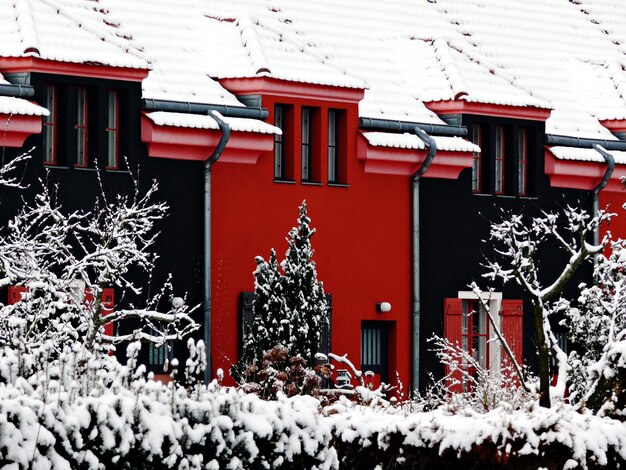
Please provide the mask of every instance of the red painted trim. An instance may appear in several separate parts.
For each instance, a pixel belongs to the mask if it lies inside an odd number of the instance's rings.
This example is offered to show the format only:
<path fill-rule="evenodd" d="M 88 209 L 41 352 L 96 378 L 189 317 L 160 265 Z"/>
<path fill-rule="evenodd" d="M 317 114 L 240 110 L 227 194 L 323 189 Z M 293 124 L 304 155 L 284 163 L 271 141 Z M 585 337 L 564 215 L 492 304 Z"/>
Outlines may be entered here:
<path fill-rule="evenodd" d="M 249 94 L 272 95 L 301 99 L 330 100 L 341 102 L 356 103 L 362 99 L 364 95 L 364 90 L 360 89 L 348 88 L 324 85 L 320 85 L 286 81 L 268 77 L 253 77 L 251 78 L 232 78 L 220 79 L 219 82 L 224 88 L 235 94 Z"/>
<path fill-rule="evenodd" d="M 0 114 L 0 147 L 22 147 L 25 140 L 31 135 L 42 133 L 42 116 L 16 115 Z"/>
<path fill-rule="evenodd" d="M 620 132 L 626 132 L 626 119 L 619 120 L 600 120 L 600 124 L 608 129 L 613 133 Z"/>
<path fill-rule="evenodd" d="M 419 169 L 427 154 L 426 150 L 401 149 L 397 148 L 370 146 L 364 137 L 360 136 L 357 143 L 357 154 L 359 159 L 365 163 L 365 173 L 372 173 L 406 176 L 411 176 Z M 424 177 L 433 178 L 457 179 L 461 171 L 466 168 L 471 168 L 473 163 L 473 152 L 458 152 L 438 151 Z"/>
<path fill-rule="evenodd" d="M 99 65 L 72 63 L 48 60 L 32 57 L 0 57 L 0 69 L 3 73 L 16 72 L 38 72 L 51 74 L 76 76 L 127 81 L 140 82 L 148 76 L 149 70 L 145 69 L 138 69 L 123 67 L 114 67 L 106 65 Z"/>
<path fill-rule="evenodd" d="M 141 140 L 147 145 L 149 157 L 176 159 L 181 160 L 204 161 L 211 156 L 221 136 L 219 130 L 196 129 L 167 126 L 157 126 L 146 116 L 142 114 L 141 133 Z M 272 151 L 274 134 L 262 134 L 243 132 L 233 132 L 220 158 L 220 162 L 255 164 L 262 153 Z"/>
<path fill-rule="evenodd" d="M 563 160 L 557 159 L 547 146 L 545 152 L 545 172 L 549 179 L 551 186 L 586 190 L 593 190 L 601 180 L 607 167 L 604 163 Z M 612 175 L 607 186 L 601 192 L 620 192 L 624 190 L 621 181 L 621 177 L 626 175 L 626 167 L 623 165 L 617 165 L 615 170 Z"/>
<path fill-rule="evenodd" d="M 468 102 L 463 100 L 449 100 L 445 101 L 437 101 L 424 103 L 429 109 L 439 115 L 454 114 L 471 114 L 507 118 L 546 121 L 551 114 L 551 110 L 542 108 L 532 107 L 527 107 Z"/>

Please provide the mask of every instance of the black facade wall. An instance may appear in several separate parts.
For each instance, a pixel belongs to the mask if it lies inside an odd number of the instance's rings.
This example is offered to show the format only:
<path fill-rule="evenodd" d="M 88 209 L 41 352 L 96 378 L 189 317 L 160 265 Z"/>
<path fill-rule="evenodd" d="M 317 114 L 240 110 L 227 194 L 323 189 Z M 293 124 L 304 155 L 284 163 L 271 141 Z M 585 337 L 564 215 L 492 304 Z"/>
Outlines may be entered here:
<path fill-rule="evenodd" d="M 171 272 L 176 295 L 181 296 L 187 294 L 190 305 L 199 305 L 203 298 L 202 286 L 203 206 L 204 179 L 202 163 L 148 157 L 146 146 L 141 141 L 141 84 L 127 82 L 38 74 L 31 74 L 31 83 L 36 90 L 35 101 L 43 104 L 44 85 L 52 84 L 58 85 L 58 165 L 43 165 L 43 133 L 29 137 L 21 149 L 2 148 L 5 161 L 23 153 L 25 149 L 33 148 L 30 159 L 24 164 L 23 183 L 29 186 L 25 189 L 0 188 L 0 224 L 5 225 L 16 213 L 25 201 L 32 201 L 40 191 L 42 182 L 51 188 L 55 187 L 59 203 L 68 210 L 92 210 L 100 188 L 93 158 L 104 154 L 105 144 L 104 122 L 105 110 L 102 90 L 117 89 L 120 94 L 120 170 L 104 170 L 104 157 L 98 163 L 103 189 L 107 197 L 123 194 L 132 194 L 134 174 L 143 194 L 155 179 L 160 186 L 154 201 L 165 201 L 169 207 L 168 215 L 156 226 L 160 233 L 153 251 L 158 254 L 151 284 L 147 286 L 147 276 L 136 274 L 135 278 L 145 280 L 145 294 L 157 292 Z M 87 86 L 95 93 L 97 105 L 90 100 L 89 120 L 90 168 L 77 168 L 72 165 L 74 130 L 73 125 L 75 102 L 72 94 L 76 86 Z M 201 308 L 193 315 L 199 323 L 202 319 Z M 138 300 L 126 295 L 123 304 Z M 116 302 L 122 293 L 116 288 Z"/>
<path fill-rule="evenodd" d="M 530 121 L 500 120 L 496 121 L 464 115 L 463 124 L 469 127 L 475 122 L 481 122 L 489 134 L 497 124 L 509 126 L 505 138 L 510 142 L 511 135 L 519 124 L 533 131 L 529 134 L 528 171 L 530 197 L 504 196 L 472 193 L 472 169 L 464 169 L 457 180 L 422 178 L 420 185 L 420 242 L 421 296 L 420 383 L 422 387 L 429 382 L 428 374 L 433 373 L 435 377 L 443 376 L 443 367 L 432 350 L 432 344 L 426 340 L 434 335 L 443 336 L 443 306 L 445 298 L 458 298 L 458 291 L 468 291 L 470 282 L 476 281 L 484 290 L 490 286 L 503 294 L 504 299 L 524 299 L 523 336 L 523 359 L 536 371 L 536 353 L 531 301 L 513 281 L 505 285 L 482 278 L 486 270 L 481 265 L 485 257 L 494 257 L 493 245 L 489 242 L 490 221 L 502 220 L 501 209 L 529 217 L 538 216 L 543 211 L 555 211 L 568 204 L 581 206 L 588 211 L 592 211 L 592 192 L 585 191 L 551 188 L 544 172 L 544 126 Z M 546 286 L 558 276 L 569 257 L 561 248 L 553 244 L 543 251 L 540 264 L 540 277 Z M 587 262 L 565 288 L 567 298 L 574 298 L 578 284 L 591 278 L 592 264 Z M 505 150 L 505 186 L 513 183 L 513 153 Z M 493 156 L 493 139 L 483 139 L 483 150 Z M 493 167 L 484 169 L 484 176 L 490 177 Z"/>

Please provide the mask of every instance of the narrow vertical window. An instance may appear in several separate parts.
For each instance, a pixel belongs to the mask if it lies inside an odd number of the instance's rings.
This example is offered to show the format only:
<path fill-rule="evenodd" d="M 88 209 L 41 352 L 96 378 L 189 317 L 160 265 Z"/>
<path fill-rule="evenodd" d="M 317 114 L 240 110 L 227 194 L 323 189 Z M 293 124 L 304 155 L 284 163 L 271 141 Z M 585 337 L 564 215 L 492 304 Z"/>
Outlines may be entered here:
<path fill-rule="evenodd" d="M 336 183 L 339 181 L 338 168 L 338 150 L 337 145 L 338 127 L 337 110 L 329 110 L 328 113 L 328 183 Z"/>
<path fill-rule="evenodd" d="M 312 181 L 312 144 L 311 140 L 312 128 L 312 123 L 311 121 L 312 113 L 310 108 L 302 108 L 301 117 L 301 154 L 302 176 L 303 181 Z"/>
<path fill-rule="evenodd" d="M 274 125 L 282 130 L 283 134 L 280 135 L 276 134 L 274 138 L 274 178 L 280 180 L 285 179 L 285 159 L 284 136 L 285 128 L 284 124 L 285 112 L 284 107 L 280 105 L 276 105 L 274 109 Z"/>
<path fill-rule="evenodd" d="M 520 129 L 518 137 L 518 167 L 517 171 L 518 181 L 518 194 L 525 197 L 528 193 L 527 182 L 528 148 L 527 135 L 527 129 Z"/>
<path fill-rule="evenodd" d="M 87 157 L 88 153 L 87 148 L 88 129 L 87 125 L 88 119 L 88 113 L 87 92 L 85 88 L 80 87 L 76 89 L 76 123 L 74 127 L 76 131 L 76 157 L 75 166 L 87 166 Z"/>
<path fill-rule="evenodd" d="M 486 370 L 489 366 L 488 361 L 489 353 L 488 349 L 489 345 L 489 331 L 486 312 L 480 301 L 468 301 L 464 303 L 464 311 L 462 319 L 462 347 L 473 361 L 470 365 L 464 357 L 463 369 L 472 376 L 476 374 L 475 365 Z M 468 384 L 464 380 L 463 389 L 468 392 Z"/>
<path fill-rule="evenodd" d="M 472 192 L 476 193 L 480 193 L 482 191 L 481 170 L 482 172 L 481 163 L 481 152 L 473 152 L 472 180 Z M 481 128 L 479 124 L 473 124 L 472 129 L 472 142 L 478 146 L 482 148 Z"/>
<path fill-rule="evenodd" d="M 107 125 L 106 129 L 107 155 L 106 167 L 114 169 L 119 167 L 119 97 L 117 91 L 107 91 Z"/>
<path fill-rule="evenodd" d="M 56 140 L 57 126 L 57 98 L 56 87 L 52 85 L 47 85 L 45 88 L 45 106 L 50 113 L 49 116 L 45 116 L 43 119 L 44 156 L 44 164 L 56 164 L 57 160 L 56 149 L 57 144 Z"/>
<path fill-rule="evenodd" d="M 495 130 L 495 187 L 494 189 L 496 194 L 504 194 L 504 132 L 502 127 L 498 126 Z"/>

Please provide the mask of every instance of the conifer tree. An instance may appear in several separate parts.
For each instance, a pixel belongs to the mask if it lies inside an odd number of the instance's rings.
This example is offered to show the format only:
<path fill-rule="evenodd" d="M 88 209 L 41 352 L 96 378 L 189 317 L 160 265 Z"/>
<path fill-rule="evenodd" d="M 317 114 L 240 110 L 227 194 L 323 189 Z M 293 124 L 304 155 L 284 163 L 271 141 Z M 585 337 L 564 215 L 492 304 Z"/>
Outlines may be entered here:
<path fill-rule="evenodd" d="M 327 306 L 322 283 L 318 281 L 310 238 L 316 231 L 310 227 L 306 201 L 299 208 L 298 226 L 291 229 L 287 237 L 288 247 L 285 260 L 279 266 L 275 250 L 272 249 L 269 261 L 265 261 L 261 256 L 256 258 L 257 267 L 254 272 L 255 282 L 255 293 L 253 323 L 245 330 L 242 356 L 238 368 L 242 371 L 247 365 L 261 364 L 265 352 L 279 345 L 288 348 L 290 356 L 300 355 L 313 366 L 321 338 L 321 332 L 327 319 L 326 314 Z"/>
<path fill-rule="evenodd" d="M 293 227 L 288 236 L 288 248 L 282 266 L 284 272 L 283 285 L 283 294 L 291 328 L 289 349 L 292 356 L 299 354 L 311 364 L 315 362 L 315 355 L 318 351 L 324 322 L 327 321 L 326 312 L 327 306 L 322 282 L 318 281 L 315 263 L 312 259 L 314 252 L 311 246 L 311 238 L 316 231 L 309 226 L 311 221 L 307 214 L 307 206 L 305 200 L 299 208 L 298 227 Z"/>

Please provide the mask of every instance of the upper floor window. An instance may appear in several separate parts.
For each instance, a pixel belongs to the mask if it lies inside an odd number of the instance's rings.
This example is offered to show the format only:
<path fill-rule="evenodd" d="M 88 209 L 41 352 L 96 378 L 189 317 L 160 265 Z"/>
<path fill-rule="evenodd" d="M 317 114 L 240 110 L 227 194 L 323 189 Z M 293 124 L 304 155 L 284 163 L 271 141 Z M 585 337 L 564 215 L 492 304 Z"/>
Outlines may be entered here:
<path fill-rule="evenodd" d="M 518 182 L 518 194 L 525 197 L 528 193 L 528 184 L 527 180 L 528 168 L 528 137 L 526 128 L 523 128 L 518 130 L 518 166 L 517 170 Z"/>
<path fill-rule="evenodd" d="M 301 175 L 302 181 L 308 182 L 313 180 L 313 156 L 312 133 L 312 115 L 313 113 L 311 108 L 303 107 L 301 111 L 301 159 L 302 171 Z"/>
<path fill-rule="evenodd" d="M 110 90 L 107 93 L 107 120 L 105 132 L 106 132 L 107 151 L 106 158 L 106 167 L 109 168 L 115 169 L 119 167 L 119 99 L 118 92 Z"/>
<path fill-rule="evenodd" d="M 495 129 L 495 160 L 494 177 L 495 175 L 494 184 L 494 190 L 496 194 L 504 194 L 505 190 L 505 148 L 505 143 L 504 130 L 502 126 L 497 126 Z"/>
<path fill-rule="evenodd" d="M 335 183 L 339 181 L 338 154 L 338 136 L 339 132 L 338 111 L 334 110 L 329 110 L 328 113 L 328 182 Z"/>
<path fill-rule="evenodd" d="M 55 164 L 57 160 L 57 88 L 53 85 L 45 85 L 45 106 L 49 111 L 49 115 L 44 117 L 43 122 L 43 137 L 44 142 L 43 146 L 44 152 L 44 164 Z"/>
<path fill-rule="evenodd" d="M 82 87 L 76 88 L 76 108 L 75 123 L 74 127 L 75 131 L 75 154 L 76 156 L 75 165 L 81 167 L 87 166 L 88 162 L 88 96 L 86 88 Z"/>
<path fill-rule="evenodd" d="M 472 190 L 475 194 L 481 192 L 482 188 L 482 181 L 481 174 L 482 170 L 481 161 L 481 152 L 473 152 L 472 179 Z M 473 143 L 482 148 L 482 143 L 481 128 L 480 124 L 472 124 L 472 132 L 471 139 Z"/>
<path fill-rule="evenodd" d="M 284 142 L 285 134 L 284 136 L 285 122 L 285 108 L 281 105 L 276 105 L 274 109 L 274 125 L 282 130 L 284 134 L 275 134 L 274 139 L 274 178 L 280 180 L 285 179 L 285 151 Z"/>

